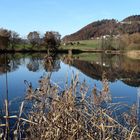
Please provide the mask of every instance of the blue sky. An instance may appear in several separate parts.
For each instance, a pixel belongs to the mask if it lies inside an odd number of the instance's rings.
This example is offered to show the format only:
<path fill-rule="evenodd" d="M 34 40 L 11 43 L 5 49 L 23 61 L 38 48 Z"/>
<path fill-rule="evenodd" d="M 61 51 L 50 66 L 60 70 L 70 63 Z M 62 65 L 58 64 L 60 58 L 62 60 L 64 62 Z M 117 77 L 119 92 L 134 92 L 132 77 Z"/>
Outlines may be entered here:
<path fill-rule="evenodd" d="M 140 0 L 0 0 L 0 27 L 6 28 L 8 29 L 17 31 L 21 36 L 24 36 L 28 34 L 28 32 L 36 30 L 36 31 L 40 31 L 41 33 L 45 33 L 45 31 L 59 31 L 62 36 L 73 33 L 74 32 L 78 30 L 84 26 L 92 22 L 97 20 L 114 18 L 118 20 L 121 20 L 126 17 L 130 15 L 140 14 Z"/>

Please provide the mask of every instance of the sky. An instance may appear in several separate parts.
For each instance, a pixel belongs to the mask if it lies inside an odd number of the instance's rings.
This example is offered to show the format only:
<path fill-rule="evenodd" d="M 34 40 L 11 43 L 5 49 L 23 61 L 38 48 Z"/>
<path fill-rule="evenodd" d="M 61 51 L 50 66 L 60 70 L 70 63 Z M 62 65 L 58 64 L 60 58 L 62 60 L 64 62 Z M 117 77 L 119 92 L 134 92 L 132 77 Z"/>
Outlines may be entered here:
<path fill-rule="evenodd" d="M 126 17 L 132 15 L 136 15 L 140 14 L 140 0 L 0 0 L 0 28 L 4 28 L 18 32 L 22 37 L 24 37 L 31 31 L 38 31 L 42 34 L 43 34 L 47 31 L 57 31 L 63 36 L 73 33 L 77 31 L 86 25 L 97 20 L 106 19 L 110 19 L 114 18 L 120 21 L 124 19 Z"/>

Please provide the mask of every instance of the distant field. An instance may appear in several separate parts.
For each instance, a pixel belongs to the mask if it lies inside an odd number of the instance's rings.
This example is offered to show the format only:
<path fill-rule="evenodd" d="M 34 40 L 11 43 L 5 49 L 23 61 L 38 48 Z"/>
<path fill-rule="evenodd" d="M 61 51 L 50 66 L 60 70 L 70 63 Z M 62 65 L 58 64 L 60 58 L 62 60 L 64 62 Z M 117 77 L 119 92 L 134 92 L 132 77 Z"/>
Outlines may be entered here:
<path fill-rule="evenodd" d="M 128 39 L 124 34 L 120 40 L 117 40 L 113 39 L 110 43 L 110 40 L 104 40 L 102 43 L 101 39 L 97 40 L 98 39 L 92 40 L 88 40 L 76 41 L 72 42 L 73 44 L 74 45 L 70 44 L 67 45 L 61 44 L 60 49 L 64 49 L 66 50 L 71 49 L 75 49 L 85 51 L 90 51 L 88 52 L 96 50 L 102 50 L 101 46 L 102 46 L 103 43 L 104 49 L 107 49 L 105 50 L 112 48 L 120 50 L 140 50 L 140 47 L 139 34 L 138 35 L 128 36 L 130 38 Z M 79 42 L 79 44 L 76 43 Z M 111 46 L 111 47 L 108 46 L 112 45 Z"/>
<path fill-rule="evenodd" d="M 63 43 L 60 47 L 60 49 L 74 49 L 85 50 L 89 51 L 87 50 L 91 51 L 89 50 L 95 50 L 100 49 L 101 41 L 99 40 L 85 40 L 81 41 L 77 41 L 73 42 L 72 41 L 73 45 L 68 44 L 70 45 L 63 45 Z M 79 42 L 79 44 L 76 43 Z"/>

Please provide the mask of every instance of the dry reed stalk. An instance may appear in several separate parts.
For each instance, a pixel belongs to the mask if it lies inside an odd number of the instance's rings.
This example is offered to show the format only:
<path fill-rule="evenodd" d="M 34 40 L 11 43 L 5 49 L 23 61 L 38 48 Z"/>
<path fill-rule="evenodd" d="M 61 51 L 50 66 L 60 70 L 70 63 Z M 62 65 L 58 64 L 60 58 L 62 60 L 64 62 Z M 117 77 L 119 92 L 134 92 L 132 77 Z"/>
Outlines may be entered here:
<path fill-rule="evenodd" d="M 32 99 L 33 103 L 33 107 L 31 112 L 29 114 L 29 120 L 38 124 L 39 125 L 30 124 L 28 131 L 32 134 L 29 139 L 35 139 L 36 137 L 43 140 L 44 139 L 48 140 L 52 139 L 57 140 L 61 139 L 63 140 L 88 139 L 100 140 L 109 139 L 117 139 L 124 140 L 131 136 L 131 131 L 129 130 L 117 121 L 110 116 L 110 110 L 103 109 L 98 105 L 95 104 L 93 99 L 87 100 L 86 93 L 87 89 L 84 90 L 85 83 L 80 84 L 77 76 L 72 78 L 71 85 L 70 87 L 65 89 L 60 95 L 59 91 L 58 86 L 51 86 L 50 79 L 47 77 L 40 80 L 40 86 L 37 91 L 33 91 L 33 89 L 27 90 L 31 92 L 27 94 L 27 99 Z M 108 81 L 104 80 L 104 85 L 103 89 L 99 95 L 104 97 L 108 96 L 108 88 L 106 82 Z M 138 133 L 134 133 L 133 138 L 137 139 Z"/>
<path fill-rule="evenodd" d="M 110 97 L 108 93 L 109 91 L 108 82 L 106 78 L 103 81 L 103 88 L 99 93 L 96 86 L 93 91 L 94 95 L 87 97 L 88 87 L 85 82 L 80 83 L 77 75 L 72 77 L 72 79 L 70 87 L 66 86 L 62 92 L 59 87 L 56 83 L 52 85 L 50 81 L 50 76 L 44 77 L 39 81 L 40 85 L 35 91 L 32 87 L 31 84 L 27 84 L 27 82 L 24 82 L 28 85 L 27 94 L 25 100 L 21 105 L 19 115 L 8 116 L 8 111 L 6 114 L 5 118 L 9 120 L 9 119 L 16 118 L 17 120 L 17 126 L 14 132 L 16 139 L 21 139 L 22 137 L 21 133 L 24 129 L 26 136 L 26 140 L 85 140 L 110 140 L 114 139 L 119 140 L 139 140 L 139 127 L 133 127 L 138 122 L 133 121 L 131 117 L 133 115 L 124 115 L 130 127 L 125 126 L 113 118 L 113 112 L 111 107 L 103 108 L 99 105 L 105 100 L 108 104 Z M 28 102 L 31 108 L 28 113 L 26 118 L 23 118 L 22 115 L 24 106 L 28 106 Z M 95 94 L 98 101 L 98 103 L 95 102 Z M 27 125 L 26 127 L 22 127 L 23 123 Z M 132 112 L 136 109 L 133 107 Z M 115 105 L 115 107 L 119 105 Z"/>
<path fill-rule="evenodd" d="M 6 98 L 5 102 L 5 106 L 6 120 L 6 124 L 5 135 L 5 139 L 8 139 L 9 137 L 9 111 L 8 104 L 8 100 Z"/>

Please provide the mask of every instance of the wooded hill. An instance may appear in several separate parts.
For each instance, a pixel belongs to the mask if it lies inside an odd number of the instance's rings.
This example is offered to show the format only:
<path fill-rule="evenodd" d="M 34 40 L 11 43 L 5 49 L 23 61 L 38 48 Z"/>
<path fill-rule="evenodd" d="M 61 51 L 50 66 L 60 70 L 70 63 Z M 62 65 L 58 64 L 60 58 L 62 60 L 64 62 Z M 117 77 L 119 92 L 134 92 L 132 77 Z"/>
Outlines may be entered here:
<path fill-rule="evenodd" d="M 104 19 L 99 21 L 95 21 L 95 22 L 89 24 L 78 31 L 70 35 L 65 36 L 62 40 L 65 41 L 72 41 L 81 40 L 85 40 L 93 38 L 100 37 L 106 35 L 110 35 L 127 34 L 125 33 L 132 34 L 138 32 L 140 32 L 140 15 L 133 15 L 135 16 L 130 16 L 126 18 L 119 22 L 117 20 L 113 19 Z"/>

